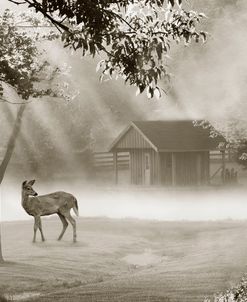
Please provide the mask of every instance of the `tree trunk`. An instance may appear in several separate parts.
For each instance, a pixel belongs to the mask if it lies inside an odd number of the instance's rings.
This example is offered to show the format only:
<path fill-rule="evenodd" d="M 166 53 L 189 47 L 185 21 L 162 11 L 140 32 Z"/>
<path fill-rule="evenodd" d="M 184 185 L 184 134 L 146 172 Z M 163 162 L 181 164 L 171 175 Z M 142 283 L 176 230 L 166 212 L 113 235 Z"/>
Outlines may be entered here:
<path fill-rule="evenodd" d="M 14 150 L 16 142 L 20 129 L 23 115 L 25 108 L 26 105 L 24 103 L 22 106 L 21 104 L 17 113 L 17 116 L 15 120 L 11 136 L 10 137 L 4 157 L 0 166 L 0 185 L 1 185 L 7 168 Z M 1 242 L 1 231 L 0 234 L 0 263 L 2 263 L 4 261 L 2 253 Z"/>
<path fill-rule="evenodd" d="M 4 262 L 4 260 L 2 252 L 1 239 L 1 229 L 0 232 L 0 264 Z"/>

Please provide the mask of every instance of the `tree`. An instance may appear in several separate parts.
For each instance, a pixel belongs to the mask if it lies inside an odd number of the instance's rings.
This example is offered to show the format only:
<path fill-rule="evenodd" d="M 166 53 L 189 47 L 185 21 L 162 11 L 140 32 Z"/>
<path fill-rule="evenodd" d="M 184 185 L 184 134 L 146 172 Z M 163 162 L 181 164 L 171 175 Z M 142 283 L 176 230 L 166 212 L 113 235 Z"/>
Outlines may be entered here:
<path fill-rule="evenodd" d="M 245 119 L 246 105 L 240 102 L 238 107 L 231 110 L 229 110 L 228 116 L 226 116 L 224 120 L 217 121 L 212 119 L 210 122 L 206 120 L 196 121 L 195 126 L 206 128 L 210 130 L 210 137 L 224 137 L 223 141 L 219 144 L 218 148 L 224 150 L 229 150 L 232 154 L 233 159 L 241 165 L 242 165 L 245 170 L 247 167 L 247 123 Z"/>
<path fill-rule="evenodd" d="M 34 19 L 30 19 L 30 16 L 22 14 L 19 19 L 7 9 L 0 18 L 0 102 L 10 105 L 18 106 L 17 116 L 13 124 L 12 132 L 9 139 L 3 159 L 0 165 L 0 186 L 3 180 L 6 170 L 14 150 L 17 138 L 20 131 L 22 120 L 27 104 L 35 99 L 45 96 L 52 96 L 57 97 L 63 95 L 64 91 L 61 91 L 60 87 L 52 87 L 51 82 L 61 71 L 55 66 L 51 66 L 45 59 L 45 54 L 43 50 L 37 46 L 38 42 L 49 40 L 53 40 L 56 36 L 53 31 L 37 32 L 30 30 L 28 31 L 26 27 L 30 28 L 30 22 L 32 22 L 31 27 L 36 26 L 38 21 Z M 1 249 L 1 239 L 0 241 L 0 262 L 4 262 Z"/>
<path fill-rule="evenodd" d="M 236 161 L 237 162 L 242 165 L 244 169 L 246 169 L 247 163 L 247 125 L 245 115 L 246 110 L 245 106 L 240 106 L 240 108 L 236 108 L 230 117 L 219 123 L 215 123 L 218 132 L 222 134 L 226 139 L 225 148 L 231 150 Z M 242 113 L 240 113 L 242 109 Z"/>
<path fill-rule="evenodd" d="M 182 42 L 187 46 L 193 39 L 197 42 L 201 39 L 206 41 L 206 33 L 197 29 L 197 25 L 205 15 L 201 13 L 182 9 L 182 0 L 93 0 L 75 0 L 71 1 L 63 0 L 8 0 L 16 4 L 27 4 L 31 8 L 40 13 L 56 27 L 61 33 L 61 37 L 65 47 L 70 47 L 75 50 L 81 49 L 83 57 L 88 54 L 93 57 L 97 54 L 103 58 L 98 64 L 97 69 L 102 71 L 101 80 L 105 77 L 121 77 L 128 83 L 137 87 L 137 94 L 141 93 L 146 90 L 148 97 L 161 97 L 161 88 L 158 83 L 161 78 L 169 81 L 168 56 L 172 41 Z"/>

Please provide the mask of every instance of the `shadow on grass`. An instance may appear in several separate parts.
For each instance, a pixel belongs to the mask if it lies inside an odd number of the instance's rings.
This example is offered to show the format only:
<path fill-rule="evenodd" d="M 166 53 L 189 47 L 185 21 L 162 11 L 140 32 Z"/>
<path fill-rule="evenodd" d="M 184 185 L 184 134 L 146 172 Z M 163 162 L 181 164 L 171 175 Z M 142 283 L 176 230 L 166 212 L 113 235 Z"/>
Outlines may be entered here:
<path fill-rule="evenodd" d="M 1 263 L 0 266 L 0 271 L 2 267 L 12 267 L 23 268 L 27 268 L 27 269 L 31 267 L 35 267 L 35 265 L 31 264 L 24 263 L 18 262 L 9 261 L 5 261 Z M 1 291 L 0 293 L 1 295 Z"/>
<path fill-rule="evenodd" d="M 70 248 L 87 247 L 88 245 L 87 243 L 80 241 L 75 242 L 75 243 L 71 241 L 52 241 L 52 240 L 50 241 L 40 242 L 32 243 L 33 246 L 41 248 L 55 248 L 53 249 L 60 248 Z"/>

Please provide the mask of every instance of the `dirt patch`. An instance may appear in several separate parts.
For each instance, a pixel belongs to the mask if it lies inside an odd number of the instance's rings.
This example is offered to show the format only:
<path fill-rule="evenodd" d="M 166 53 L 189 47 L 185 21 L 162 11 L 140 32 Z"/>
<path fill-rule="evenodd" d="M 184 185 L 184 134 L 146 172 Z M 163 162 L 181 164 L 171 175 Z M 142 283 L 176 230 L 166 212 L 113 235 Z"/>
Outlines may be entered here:
<path fill-rule="evenodd" d="M 129 254 L 121 259 L 129 264 L 137 266 L 141 266 L 154 265 L 160 263 L 164 261 L 166 257 L 163 257 L 155 254 L 153 250 L 149 249 L 146 249 L 143 253 L 139 254 Z"/>

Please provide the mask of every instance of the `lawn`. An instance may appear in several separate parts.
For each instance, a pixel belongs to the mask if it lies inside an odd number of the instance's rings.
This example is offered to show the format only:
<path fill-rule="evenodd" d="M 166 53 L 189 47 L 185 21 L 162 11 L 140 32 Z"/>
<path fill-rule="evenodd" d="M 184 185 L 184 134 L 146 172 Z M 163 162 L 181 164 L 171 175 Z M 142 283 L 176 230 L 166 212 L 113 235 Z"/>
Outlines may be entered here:
<path fill-rule="evenodd" d="M 89 301 L 203 301 L 204 297 L 225 289 L 237 283 L 247 270 L 247 221 L 191 222 L 163 222 L 149 220 L 94 218 L 77 218 L 78 232 L 78 243 L 72 244 L 72 229 L 68 229 L 63 241 L 55 241 L 61 229 L 60 221 L 55 217 L 42 220 L 47 242 L 32 244 L 32 221 L 6 222 L 2 225 L 2 239 L 6 264 L 0 268 L 0 290 L 15 300 L 24 301 L 33 296 L 34 301 Z"/>

